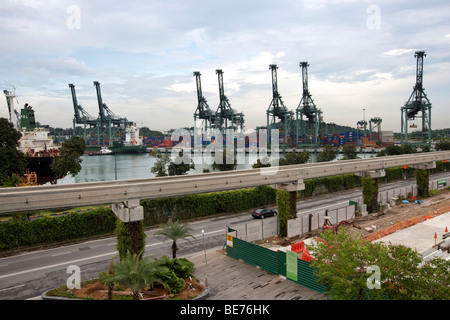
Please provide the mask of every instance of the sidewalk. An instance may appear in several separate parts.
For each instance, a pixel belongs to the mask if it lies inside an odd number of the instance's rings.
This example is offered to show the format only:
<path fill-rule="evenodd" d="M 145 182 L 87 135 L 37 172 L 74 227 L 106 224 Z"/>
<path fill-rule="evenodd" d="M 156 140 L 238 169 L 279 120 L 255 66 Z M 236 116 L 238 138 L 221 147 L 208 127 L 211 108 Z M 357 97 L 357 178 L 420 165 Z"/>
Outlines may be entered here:
<path fill-rule="evenodd" d="M 277 275 L 272 274 L 227 256 L 221 248 L 216 248 L 206 252 L 206 263 L 204 252 L 184 257 L 195 263 L 195 275 L 198 279 L 204 281 L 206 280 L 211 291 L 205 300 L 323 300 L 327 298 L 319 293 L 309 289 Z"/>

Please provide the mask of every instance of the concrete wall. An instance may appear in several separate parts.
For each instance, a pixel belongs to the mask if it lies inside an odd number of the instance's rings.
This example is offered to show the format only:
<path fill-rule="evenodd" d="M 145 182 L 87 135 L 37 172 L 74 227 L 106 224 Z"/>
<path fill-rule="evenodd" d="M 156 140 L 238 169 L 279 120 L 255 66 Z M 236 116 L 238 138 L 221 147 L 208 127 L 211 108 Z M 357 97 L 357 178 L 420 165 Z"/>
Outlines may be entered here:
<path fill-rule="evenodd" d="M 245 224 L 235 225 L 228 226 L 236 231 L 236 238 L 249 242 L 260 240 L 279 234 L 279 221 L 278 217 L 269 217 L 271 218 L 259 219 Z"/>

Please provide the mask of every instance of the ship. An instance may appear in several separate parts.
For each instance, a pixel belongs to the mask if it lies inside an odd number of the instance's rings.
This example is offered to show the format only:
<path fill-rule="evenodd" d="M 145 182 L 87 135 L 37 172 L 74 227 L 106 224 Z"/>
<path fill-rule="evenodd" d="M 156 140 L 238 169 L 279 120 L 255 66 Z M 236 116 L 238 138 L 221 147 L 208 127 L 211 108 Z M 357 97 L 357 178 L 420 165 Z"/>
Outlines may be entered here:
<path fill-rule="evenodd" d="M 94 140 L 87 141 L 86 149 L 84 153 L 87 155 L 98 155 L 102 154 L 102 149 L 108 148 L 114 154 L 134 154 L 143 153 L 147 151 L 147 146 L 143 144 L 143 139 L 139 135 L 139 128 L 134 124 L 125 127 L 125 135 L 124 139 L 120 140 L 115 140 L 110 143 L 110 140 L 106 139 L 103 142 L 108 144 L 105 145 L 96 145 Z"/>
<path fill-rule="evenodd" d="M 37 126 L 35 118 L 35 111 L 27 102 L 19 113 L 14 108 L 13 103 L 14 93 L 10 91 L 4 90 L 7 100 L 10 116 L 10 120 L 14 126 L 21 134 L 19 142 L 18 150 L 23 153 L 27 162 L 26 173 L 32 173 L 35 178 L 36 184 L 40 185 L 56 181 L 56 176 L 50 166 L 59 155 L 59 147 L 55 146 L 51 137 L 49 137 L 50 131 L 46 128 Z"/>

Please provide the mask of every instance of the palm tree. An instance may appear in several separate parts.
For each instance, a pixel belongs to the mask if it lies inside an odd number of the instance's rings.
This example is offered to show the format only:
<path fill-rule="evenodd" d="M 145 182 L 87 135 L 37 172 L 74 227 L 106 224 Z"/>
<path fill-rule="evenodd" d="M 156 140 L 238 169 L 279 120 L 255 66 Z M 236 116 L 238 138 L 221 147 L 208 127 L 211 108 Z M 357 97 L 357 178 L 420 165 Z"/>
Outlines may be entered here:
<path fill-rule="evenodd" d="M 107 285 L 111 285 L 115 283 L 119 283 L 132 290 L 133 300 L 139 300 L 139 291 L 154 282 L 162 282 L 157 276 L 157 273 L 166 268 L 162 266 L 162 262 L 160 260 L 156 260 L 150 256 L 143 258 L 141 257 L 143 252 L 137 254 L 132 254 L 128 253 L 124 258 L 117 263 L 111 266 L 111 273 L 106 275 L 102 278 L 102 282 Z"/>
<path fill-rule="evenodd" d="M 170 221 L 161 225 L 161 229 L 154 234 L 156 235 L 160 235 L 164 237 L 163 241 L 170 239 L 173 241 L 172 248 L 172 252 L 173 258 L 176 258 L 176 252 L 178 249 L 177 244 L 177 240 L 184 239 L 190 242 L 189 237 L 196 238 L 189 233 L 193 230 L 189 226 L 185 224 L 179 223 L 179 220 L 175 221 L 176 222 Z"/>

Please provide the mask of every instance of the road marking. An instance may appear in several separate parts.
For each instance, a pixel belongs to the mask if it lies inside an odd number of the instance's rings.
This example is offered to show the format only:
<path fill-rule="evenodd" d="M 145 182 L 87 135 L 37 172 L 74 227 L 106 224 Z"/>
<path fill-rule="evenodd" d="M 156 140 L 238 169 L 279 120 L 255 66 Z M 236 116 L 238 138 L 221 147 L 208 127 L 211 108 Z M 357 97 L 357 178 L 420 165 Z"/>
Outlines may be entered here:
<path fill-rule="evenodd" d="M 0 291 L 5 291 L 18 288 L 25 286 L 25 284 L 21 284 L 23 285 L 13 286 L 15 287 L 10 287 L 2 289 L 0 289 Z"/>
<path fill-rule="evenodd" d="M 53 257 L 69 254 L 74 252 L 72 251 L 68 252 L 65 252 L 57 254 L 51 255 L 51 257 Z"/>
<path fill-rule="evenodd" d="M 68 265 L 76 263 L 82 261 L 89 260 L 101 257 L 113 255 L 118 253 L 115 251 L 95 256 L 88 257 L 70 261 L 60 263 L 42 267 L 30 269 L 10 274 L 8 274 L 0 276 L 0 279 L 6 278 L 12 276 L 33 272 L 46 269 L 63 265 Z"/>

